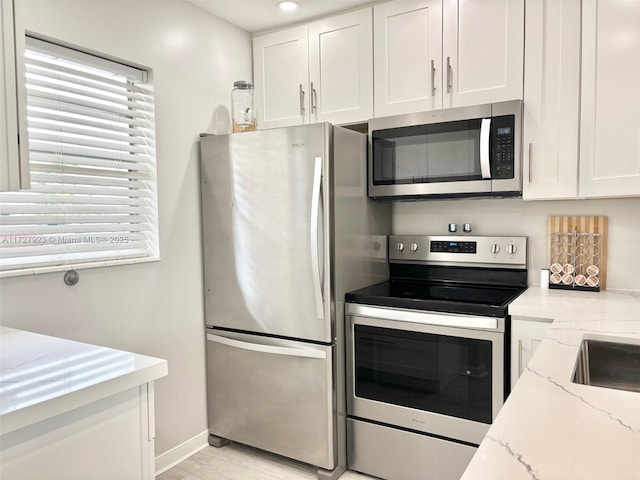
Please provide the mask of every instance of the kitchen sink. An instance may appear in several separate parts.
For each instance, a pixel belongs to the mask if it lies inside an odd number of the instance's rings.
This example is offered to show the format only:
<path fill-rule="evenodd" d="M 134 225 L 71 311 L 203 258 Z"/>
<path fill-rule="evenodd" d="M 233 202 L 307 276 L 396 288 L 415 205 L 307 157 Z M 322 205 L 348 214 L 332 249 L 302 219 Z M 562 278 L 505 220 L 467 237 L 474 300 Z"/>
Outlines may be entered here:
<path fill-rule="evenodd" d="M 574 383 L 628 391 L 640 393 L 640 344 L 624 343 L 616 341 L 608 341 L 597 339 L 583 339 L 581 343 L 572 380 Z"/>

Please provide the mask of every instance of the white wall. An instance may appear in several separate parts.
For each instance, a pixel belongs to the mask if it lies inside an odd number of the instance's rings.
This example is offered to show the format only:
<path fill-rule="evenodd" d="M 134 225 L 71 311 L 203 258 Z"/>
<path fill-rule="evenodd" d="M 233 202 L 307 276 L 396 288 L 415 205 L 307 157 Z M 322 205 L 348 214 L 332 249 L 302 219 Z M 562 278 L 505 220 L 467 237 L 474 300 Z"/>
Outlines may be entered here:
<path fill-rule="evenodd" d="M 529 249 L 528 263 L 529 273 L 529 285 L 539 285 L 539 270 L 547 267 L 547 233 L 548 217 L 555 215 L 608 215 L 607 280 L 607 289 L 640 291 L 640 198 L 630 199 L 566 201 L 544 201 L 527 202 L 520 199 L 488 199 L 409 202 L 395 203 L 393 207 L 393 222 L 392 229 L 394 234 L 447 234 L 447 223 L 458 223 L 460 231 L 462 223 L 471 223 L 475 235 L 508 235 L 527 236 Z"/>
<path fill-rule="evenodd" d="M 156 456 L 207 430 L 206 401 L 198 147 L 197 139 L 200 132 L 227 133 L 230 129 L 228 108 L 233 80 L 251 79 L 251 39 L 249 34 L 186 2 L 180 1 L 90 1 L 30 0 L 20 2 L 25 28 L 29 31 L 153 69 L 156 103 L 157 158 L 161 262 L 137 265 L 80 270 L 80 283 L 74 287 L 66 287 L 61 273 L 9 278 L 0 281 L 0 321 L 4 325 L 164 358 L 168 360 L 170 374 L 156 383 Z"/>

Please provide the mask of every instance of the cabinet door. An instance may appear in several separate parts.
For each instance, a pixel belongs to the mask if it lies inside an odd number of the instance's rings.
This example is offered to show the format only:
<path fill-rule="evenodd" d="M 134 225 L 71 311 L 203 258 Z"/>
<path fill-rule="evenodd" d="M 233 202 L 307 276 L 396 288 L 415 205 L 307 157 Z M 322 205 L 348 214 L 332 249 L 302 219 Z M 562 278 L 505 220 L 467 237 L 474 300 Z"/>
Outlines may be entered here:
<path fill-rule="evenodd" d="M 479 1 L 443 0 L 443 32 L 444 108 L 496 102 L 522 98 L 523 72 L 524 12 L 524 0 L 483 0 Z"/>
<path fill-rule="evenodd" d="M 373 71 L 372 8 L 360 10 L 309 24 L 310 120 L 317 122 L 329 121 L 335 124 L 366 121 L 373 116 Z"/>
<path fill-rule="evenodd" d="M 308 25 L 304 25 L 258 37 L 253 39 L 254 79 L 258 112 L 258 129 L 304 124 L 309 122 L 309 114 L 307 107 L 309 90 L 308 85 Z"/>
<path fill-rule="evenodd" d="M 124 391 L 76 408 L 32 424 L 15 431 L 4 434 L 0 438 L 2 446 L 1 452 L 0 477 L 4 480 L 25 480 L 30 479 L 101 480 L 123 479 L 150 480 L 155 479 L 154 443 L 151 424 L 154 419 L 146 383 Z M 47 405 L 38 405 L 36 419 L 41 412 L 47 416 Z M 73 406 L 73 400 L 67 400 Z"/>
<path fill-rule="evenodd" d="M 542 340 L 545 336 L 551 322 L 551 319 L 543 319 L 520 317 L 513 317 L 511 327 L 511 373 L 510 377 L 511 383 L 511 390 L 513 390 L 514 386 L 531 359 Z"/>
<path fill-rule="evenodd" d="M 528 0 L 526 7 L 526 25 L 524 99 L 524 161 L 523 196 L 524 200 L 577 198 L 578 172 L 580 59 L 580 2 L 576 0 Z"/>
<path fill-rule="evenodd" d="M 376 117 L 437 109 L 442 108 L 442 33 L 441 0 L 423 0 L 421 1 L 398 1 L 374 6 L 374 113 Z"/>
<path fill-rule="evenodd" d="M 15 191 L 29 186 L 28 156 L 25 149 L 21 150 L 18 143 L 19 120 L 23 120 L 18 113 L 18 94 L 17 75 L 19 71 L 17 61 L 14 22 L 14 4 L 12 0 L 0 0 L 0 138 L 0 191 Z"/>
<path fill-rule="evenodd" d="M 581 135 L 580 197 L 589 197 L 640 196 L 640 96 L 638 90 L 640 83 L 640 3 L 636 1 L 620 0 L 583 0 Z"/>

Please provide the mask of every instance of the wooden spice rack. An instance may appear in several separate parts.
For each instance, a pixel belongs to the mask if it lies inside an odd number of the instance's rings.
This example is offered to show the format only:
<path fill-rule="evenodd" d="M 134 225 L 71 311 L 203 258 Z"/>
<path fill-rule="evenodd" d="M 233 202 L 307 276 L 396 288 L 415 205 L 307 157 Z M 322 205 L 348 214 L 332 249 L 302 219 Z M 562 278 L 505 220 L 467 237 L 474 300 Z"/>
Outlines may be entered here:
<path fill-rule="evenodd" d="M 607 232 L 608 220 L 606 216 L 550 216 L 548 227 L 548 253 L 550 276 L 549 288 L 594 291 L 604 290 L 606 286 Z"/>

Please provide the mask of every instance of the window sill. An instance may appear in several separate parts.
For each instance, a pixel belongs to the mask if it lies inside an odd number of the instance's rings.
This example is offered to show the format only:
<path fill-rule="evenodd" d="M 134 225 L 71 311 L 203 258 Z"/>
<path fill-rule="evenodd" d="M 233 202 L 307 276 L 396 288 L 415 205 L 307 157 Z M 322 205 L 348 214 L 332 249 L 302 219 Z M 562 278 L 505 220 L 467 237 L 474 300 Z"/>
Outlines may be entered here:
<path fill-rule="evenodd" d="M 97 262 L 42 267 L 21 269 L 4 271 L 0 272 L 0 279 L 12 277 L 37 274 L 59 272 L 65 272 L 71 270 L 75 270 L 107 267 L 119 265 L 127 265 L 154 262 L 160 261 L 160 257 L 146 257 L 142 258 L 136 258 L 116 260 Z"/>

